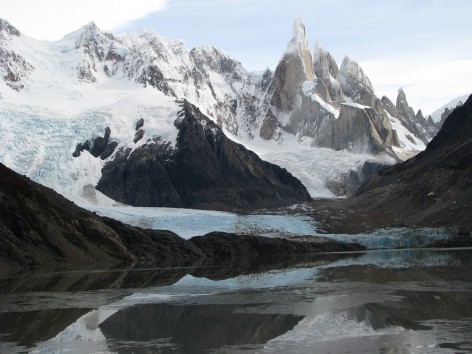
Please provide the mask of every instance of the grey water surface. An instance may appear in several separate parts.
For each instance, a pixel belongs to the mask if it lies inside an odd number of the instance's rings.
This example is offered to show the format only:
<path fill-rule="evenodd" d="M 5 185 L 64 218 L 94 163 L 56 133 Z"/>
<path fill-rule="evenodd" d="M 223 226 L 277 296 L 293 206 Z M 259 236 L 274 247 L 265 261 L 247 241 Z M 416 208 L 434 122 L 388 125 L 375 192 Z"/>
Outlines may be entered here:
<path fill-rule="evenodd" d="M 472 249 L 451 250 L 387 250 L 358 253 L 317 255 L 302 259 L 274 260 L 169 268 L 119 268 L 103 270 L 22 273 L 0 277 L 0 353 L 314 353 L 457 353 L 472 352 Z"/>

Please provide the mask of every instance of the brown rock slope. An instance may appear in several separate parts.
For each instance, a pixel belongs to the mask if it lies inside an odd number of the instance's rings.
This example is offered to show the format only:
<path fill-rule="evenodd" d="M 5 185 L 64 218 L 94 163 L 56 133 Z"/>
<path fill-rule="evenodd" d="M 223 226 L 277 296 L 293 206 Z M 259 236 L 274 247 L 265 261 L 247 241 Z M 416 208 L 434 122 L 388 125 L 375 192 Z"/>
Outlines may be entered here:
<path fill-rule="evenodd" d="M 56 264 L 87 265 L 113 263 L 120 261 L 133 261 L 143 258 L 152 258 L 164 263 L 182 262 L 189 258 L 201 256 L 202 252 L 173 233 L 138 229 L 123 224 L 111 219 L 101 218 L 78 207 L 55 192 L 34 182 L 14 172 L 0 164 L 0 262 L 29 266 L 40 265 L 47 266 Z"/>
<path fill-rule="evenodd" d="M 368 180 L 352 198 L 346 203 L 349 208 L 355 208 L 380 215 L 383 213 L 387 219 L 409 225 L 441 226 L 454 227 L 466 230 L 472 230 L 472 95 L 463 106 L 456 109 L 445 122 L 442 128 L 427 146 L 426 150 L 403 163 L 382 170 L 378 176 Z"/>

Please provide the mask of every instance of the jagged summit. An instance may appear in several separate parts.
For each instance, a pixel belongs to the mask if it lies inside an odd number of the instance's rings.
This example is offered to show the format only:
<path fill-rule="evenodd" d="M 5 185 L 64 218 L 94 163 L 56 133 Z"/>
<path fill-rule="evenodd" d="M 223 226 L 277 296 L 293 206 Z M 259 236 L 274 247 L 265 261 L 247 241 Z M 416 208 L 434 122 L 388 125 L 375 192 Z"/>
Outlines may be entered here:
<path fill-rule="evenodd" d="M 241 63 L 233 58 L 222 49 L 209 45 L 202 45 L 191 50 L 190 55 L 197 66 L 202 71 L 208 71 L 207 69 L 214 71 L 222 75 L 232 77 L 237 80 L 241 80 L 248 75 L 247 71 L 243 68 Z"/>
<path fill-rule="evenodd" d="M 438 128 L 435 123 L 431 120 L 426 120 L 423 115 L 420 109 L 416 115 L 413 108 L 409 106 L 404 89 L 399 87 L 396 103 L 396 107 L 402 120 L 404 125 L 417 137 L 426 145 L 434 136 L 437 132 Z"/>
<path fill-rule="evenodd" d="M 0 18 L 0 39 L 5 39 L 5 34 L 9 35 L 10 36 L 17 36 L 17 37 L 21 35 L 21 32 L 8 22 L 7 20 Z"/>
<path fill-rule="evenodd" d="M 328 50 L 323 47 L 319 41 L 317 41 L 315 47 L 313 59 L 316 68 L 320 69 L 320 72 L 327 73 L 331 76 L 332 80 L 336 78 L 339 72 L 339 68 L 335 60 Z"/>
<path fill-rule="evenodd" d="M 340 103 L 345 100 L 340 83 L 336 80 L 339 74 L 339 69 L 337 63 L 330 53 L 321 46 L 320 42 L 317 41 L 313 58 L 315 75 L 321 82 L 317 83 L 324 88 L 325 87 L 329 96 L 325 93 L 325 100 L 329 103 L 333 104 L 336 108 L 340 108 Z M 321 95 L 323 97 L 322 92 Z"/>
<path fill-rule="evenodd" d="M 413 119 L 416 117 L 413 109 L 409 106 L 404 89 L 400 87 L 398 90 L 398 93 L 396 103 L 396 108 L 407 117 Z"/>
<path fill-rule="evenodd" d="M 92 32 L 96 32 L 100 31 L 100 30 L 96 23 L 92 20 L 87 23 L 78 30 L 80 32 L 84 32 L 88 31 Z"/>
<path fill-rule="evenodd" d="M 306 50 L 310 50 L 308 42 L 306 35 L 306 30 L 304 25 L 300 17 L 296 17 L 294 22 L 292 31 L 294 35 L 288 44 L 287 48 L 287 52 L 301 52 Z"/>
<path fill-rule="evenodd" d="M 340 72 L 340 76 L 337 76 L 342 80 L 349 80 L 354 79 L 363 85 L 365 89 L 371 93 L 374 93 L 374 89 L 372 84 L 370 80 L 358 63 L 350 58 L 350 57 L 346 55 L 341 65 Z"/>
<path fill-rule="evenodd" d="M 306 80 L 314 81 L 313 60 L 308 42 L 306 35 L 305 27 L 300 17 L 297 17 L 294 22 L 293 29 L 293 37 L 289 42 L 287 46 L 286 52 L 282 60 L 289 61 L 297 61 L 301 60 L 303 75 L 306 76 Z"/>

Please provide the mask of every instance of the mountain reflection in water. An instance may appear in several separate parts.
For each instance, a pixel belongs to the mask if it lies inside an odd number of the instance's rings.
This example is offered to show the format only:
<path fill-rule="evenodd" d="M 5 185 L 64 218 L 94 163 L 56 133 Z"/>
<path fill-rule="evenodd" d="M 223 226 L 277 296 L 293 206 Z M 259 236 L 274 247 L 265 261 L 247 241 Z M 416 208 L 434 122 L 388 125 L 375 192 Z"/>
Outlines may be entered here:
<path fill-rule="evenodd" d="M 240 306 L 229 304 L 180 305 L 176 304 L 148 304 L 132 306 L 111 316 L 101 324 L 100 328 L 107 339 L 113 342 L 136 343 L 151 341 L 169 339 L 170 347 L 167 352 L 194 353 L 202 353 L 210 349 L 215 349 L 229 345 L 236 346 L 250 344 L 262 344 L 291 330 L 304 317 L 287 314 L 262 314 L 237 312 L 245 310 Z"/>
<path fill-rule="evenodd" d="M 141 268 L 18 274 L 0 277 L 0 353 L 28 352 L 41 353 L 58 352 L 79 353 L 213 353 L 314 353 L 368 353 L 391 352 L 424 353 L 451 353 L 472 351 L 472 249 L 456 250 L 402 250 L 341 254 L 317 255 L 301 258 L 254 260 L 215 266 L 210 263 L 170 269 Z"/>

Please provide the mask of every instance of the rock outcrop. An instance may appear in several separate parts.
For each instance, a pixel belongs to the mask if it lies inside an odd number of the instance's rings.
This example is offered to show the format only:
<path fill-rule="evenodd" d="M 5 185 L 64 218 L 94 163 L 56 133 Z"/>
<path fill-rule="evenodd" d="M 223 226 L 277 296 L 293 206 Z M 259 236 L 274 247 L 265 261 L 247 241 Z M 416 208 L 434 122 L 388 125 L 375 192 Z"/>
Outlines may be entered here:
<path fill-rule="evenodd" d="M 175 147 L 168 142 L 155 138 L 132 151 L 128 148 L 116 152 L 114 158 L 105 165 L 97 189 L 117 201 L 136 206 L 159 206 L 210 209 L 253 209 L 291 204 L 310 200 L 310 196 L 301 182 L 285 170 L 277 166 L 263 161 L 254 153 L 227 138 L 221 129 L 192 104 L 184 100 L 180 114 L 176 118 L 175 124 L 179 131 Z"/>
<path fill-rule="evenodd" d="M 369 79 L 359 64 L 347 56 L 346 56 L 343 61 L 339 72 L 337 78 L 345 95 L 349 97 L 352 101 L 361 105 L 373 108 L 375 111 L 380 113 L 380 105 L 376 96 L 375 97 L 374 89 Z"/>
<path fill-rule="evenodd" d="M 95 157 L 99 157 L 103 160 L 107 159 L 114 151 L 118 144 L 117 140 L 110 140 L 111 129 L 107 126 L 103 137 L 97 137 L 88 140 L 84 143 L 77 144 L 76 148 L 72 155 L 74 157 L 79 157 L 84 150 L 89 151 L 91 155 Z"/>
<path fill-rule="evenodd" d="M 314 70 L 317 80 L 317 93 L 328 103 L 339 109 L 341 104 L 344 100 L 344 94 L 342 90 L 341 85 L 337 80 L 339 73 L 339 69 L 335 60 L 329 52 L 323 48 L 319 42 L 317 42 L 314 54 Z"/>

